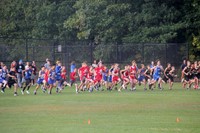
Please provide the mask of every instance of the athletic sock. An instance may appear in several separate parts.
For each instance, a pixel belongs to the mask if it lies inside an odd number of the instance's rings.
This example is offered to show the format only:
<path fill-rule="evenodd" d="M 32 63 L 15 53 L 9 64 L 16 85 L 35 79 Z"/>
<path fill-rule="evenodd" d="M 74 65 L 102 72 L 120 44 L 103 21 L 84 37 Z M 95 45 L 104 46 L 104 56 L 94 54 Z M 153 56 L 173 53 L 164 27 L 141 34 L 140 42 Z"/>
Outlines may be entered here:
<path fill-rule="evenodd" d="M 35 91 L 37 90 L 34 90 L 34 94 L 35 96 L 37 92 Z"/>
<path fill-rule="evenodd" d="M 2 91 L 5 91 L 6 86 L 4 86 L 3 88 L 2 86 Z"/>
<path fill-rule="evenodd" d="M 30 86 L 28 86 L 27 91 L 30 89 Z"/>
<path fill-rule="evenodd" d="M 26 85 L 23 89 L 24 92 L 26 88 Z"/>

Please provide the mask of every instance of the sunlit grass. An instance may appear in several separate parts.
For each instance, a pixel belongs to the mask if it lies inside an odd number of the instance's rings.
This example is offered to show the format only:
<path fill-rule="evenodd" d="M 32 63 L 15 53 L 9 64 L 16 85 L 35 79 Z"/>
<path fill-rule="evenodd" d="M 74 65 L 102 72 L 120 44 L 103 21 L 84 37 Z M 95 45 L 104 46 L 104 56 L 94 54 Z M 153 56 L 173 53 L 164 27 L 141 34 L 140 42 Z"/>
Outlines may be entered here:
<path fill-rule="evenodd" d="M 85 92 L 79 94 L 75 94 L 75 90 L 67 87 L 62 93 L 56 94 L 54 89 L 53 95 L 48 95 L 40 90 L 37 95 L 33 95 L 33 86 L 31 89 L 32 94 L 28 95 L 21 95 L 19 90 L 19 96 L 15 97 L 13 95 L 13 90 L 6 90 L 6 94 L 0 94 L 0 128 L 2 133 L 20 133 L 24 132 L 29 133 L 56 133 L 79 132 L 83 133 L 94 132 L 103 133 L 107 132 L 109 133 L 128 132 L 145 133 L 149 132 L 156 133 L 164 132 L 196 133 L 200 133 L 200 90 L 186 90 L 182 89 L 180 84 L 175 84 L 174 89 L 172 90 L 168 90 L 166 85 L 163 91 L 156 89 L 153 91 L 143 91 L 142 87 L 137 87 L 136 92 L 125 91 L 119 92 L 115 91 L 109 92 L 108 91 L 98 92 L 94 91 L 93 93 Z"/>

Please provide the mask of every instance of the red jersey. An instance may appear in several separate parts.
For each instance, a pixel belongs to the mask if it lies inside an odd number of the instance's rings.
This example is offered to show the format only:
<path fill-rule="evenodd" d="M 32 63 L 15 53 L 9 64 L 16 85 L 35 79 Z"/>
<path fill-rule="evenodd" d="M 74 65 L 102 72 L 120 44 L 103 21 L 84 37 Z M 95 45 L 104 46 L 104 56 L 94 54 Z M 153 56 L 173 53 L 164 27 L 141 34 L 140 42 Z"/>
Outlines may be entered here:
<path fill-rule="evenodd" d="M 89 73 L 89 68 L 90 67 L 87 66 L 79 68 L 79 73 L 81 77 L 85 76 L 86 78 L 88 71 Z"/>
<path fill-rule="evenodd" d="M 66 80 L 66 70 L 63 70 L 61 74 L 61 78 L 65 80 Z"/>
<path fill-rule="evenodd" d="M 128 78 L 129 74 L 129 71 L 127 70 L 125 70 L 122 75 L 122 78 Z"/>
<path fill-rule="evenodd" d="M 137 67 L 135 66 L 131 66 L 130 69 L 130 78 L 132 79 L 136 79 Z"/>
<path fill-rule="evenodd" d="M 48 82 L 48 80 L 49 70 L 46 70 L 44 76 L 45 81 Z"/>
<path fill-rule="evenodd" d="M 70 80 L 74 81 L 75 80 L 76 80 L 75 76 L 76 78 L 76 72 L 71 72 L 70 75 Z"/>
<path fill-rule="evenodd" d="M 89 68 L 90 67 L 87 66 L 79 68 L 79 73 L 80 81 L 83 81 L 87 76 L 88 71 L 89 73 Z"/>
<path fill-rule="evenodd" d="M 113 76 L 118 76 L 119 72 L 119 70 L 118 69 L 114 69 L 113 74 Z"/>
<path fill-rule="evenodd" d="M 97 67 L 93 70 L 95 71 L 94 82 L 96 83 L 101 81 L 102 79 L 102 67 Z"/>
<path fill-rule="evenodd" d="M 102 68 L 101 67 L 97 67 L 93 70 L 95 71 L 95 76 L 101 76 L 102 74 Z"/>
<path fill-rule="evenodd" d="M 119 74 L 119 69 L 114 69 L 113 71 L 112 82 L 114 82 L 115 83 L 120 81 Z"/>
<path fill-rule="evenodd" d="M 130 72 L 135 72 L 136 74 L 137 70 L 137 67 L 135 66 L 131 66 L 130 68 Z"/>
<path fill-rule="evenodd" d="M 92 79 L 93 73 L 89 71 L 87 74 L 87 79 Z"/>

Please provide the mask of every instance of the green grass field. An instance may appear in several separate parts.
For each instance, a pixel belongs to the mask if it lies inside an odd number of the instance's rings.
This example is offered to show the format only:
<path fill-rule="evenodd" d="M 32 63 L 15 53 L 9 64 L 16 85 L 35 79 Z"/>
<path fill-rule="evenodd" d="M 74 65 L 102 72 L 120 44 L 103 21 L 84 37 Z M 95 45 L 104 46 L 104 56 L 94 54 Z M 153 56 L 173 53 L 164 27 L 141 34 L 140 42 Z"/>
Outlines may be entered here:
<path fill-rule="evenodd" d="M 86 133 L 90 132 L 97 133 L 158 133 L 200 133 L 200 90 L 186 90 L 182 89 L 180 84 L 175 84 L 174 89 L 172 90 L 165 89 L 161 91 L 157 89 L 153 91 L 143 91 L 142 87 L 137 87 L 137 92 L 124 91 L 120 93 L 116 91 L 108 92 L 109 91 L 99 92 L 94 91 L 93 93 L 85 92 L 76 95 L 74 89 L 66 88 L 62 93 L 58 94 L 55 93 L 55 88 L 53 95 L 46 95 L 40 89 L 35 97 L 33 94 L 33 88 L 31 88 L 32 95 L 21 95 L 19 89 L 18 92 L 19 96 L 15 97 L 13 95 L 13 90 L 7 89 L 5 94 L 0 94 L 0 133 L 24 133 L 22 132 L 30 133 Z M 179 121 L 177 122 L 177 117 Z"/>

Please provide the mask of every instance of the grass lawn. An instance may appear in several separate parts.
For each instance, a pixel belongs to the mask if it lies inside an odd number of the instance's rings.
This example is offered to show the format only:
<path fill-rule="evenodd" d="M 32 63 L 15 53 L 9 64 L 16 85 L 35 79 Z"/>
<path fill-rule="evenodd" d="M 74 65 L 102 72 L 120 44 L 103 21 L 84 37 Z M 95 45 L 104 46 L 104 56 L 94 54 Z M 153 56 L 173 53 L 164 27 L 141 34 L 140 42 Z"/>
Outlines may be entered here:
<path fill-rule="evenodd" d="M 49 95 L 39 90 L 36 96 L 33 95 L 33 88 L 31 88 L 32 95 L 22 95 L 18 89 L 19 96 L 15 97 L 13 95 L 13 90 L 7 89 L 5 94 L 0 94 L 0 132 L 3 133 L 76 133 L 89 133 L 87 132 L 96 133 L 161 133 L 200 133 L 200 90 L 185 90 L 181 88 L 181 84 L 175 84 L 173 90 L 164 89 L 163 91 L 156 89 L 153 91 L 143 91 L 142 87 L 137 87 L 137 92 L 124 91 L 120 92 L 114 91 L 110 92 L 106 91 L 100 92 L 95 91 L 92 93 L 87 92 L 76 94 L 74 89 L 66 88 L 61 94 L 56 94 L 54 88 L 53 95 Z"/>

